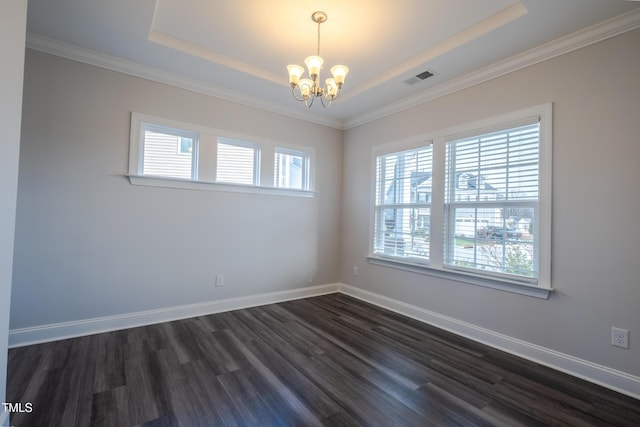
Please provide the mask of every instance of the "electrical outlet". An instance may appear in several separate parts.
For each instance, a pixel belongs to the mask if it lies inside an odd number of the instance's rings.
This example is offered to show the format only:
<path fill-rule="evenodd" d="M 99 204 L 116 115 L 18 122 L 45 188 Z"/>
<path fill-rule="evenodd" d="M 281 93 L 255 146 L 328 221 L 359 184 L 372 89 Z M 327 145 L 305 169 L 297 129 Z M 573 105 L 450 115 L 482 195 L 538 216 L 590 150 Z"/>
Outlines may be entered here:
<path fill-rule="evenodd" d="M 611 345 L 627 349 L 629 348 L 629 332 L 628 330 L 615 327 L 612 327 L 611 332 Z"/>
<path fill-rule="evenodd" d="M 215 278 L 215 286 L 218 287 L 222 287 L 224 284 L 224 275 L 222 274 L 217 274 Z"/>

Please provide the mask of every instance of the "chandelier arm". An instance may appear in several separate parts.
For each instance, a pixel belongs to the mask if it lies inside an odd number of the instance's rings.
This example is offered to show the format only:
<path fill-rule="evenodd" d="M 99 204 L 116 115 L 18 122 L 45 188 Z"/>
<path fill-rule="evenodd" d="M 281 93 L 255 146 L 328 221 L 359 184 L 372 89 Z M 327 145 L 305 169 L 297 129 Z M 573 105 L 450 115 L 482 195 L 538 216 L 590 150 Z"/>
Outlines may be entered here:
<path fill-rule="evenodd" d="M 330 106 L 332 102 L 336 100 L 341 92 L 337 87 L 335 93 L 332 97 L 330 94 L 330 86 L 324 86 L 326 87 L 321 88 L 319 93 L 322 98 L 324 98 L 329 101 L 329 104 L 326 106 Z"/>
<path fill-rule="evenodd" d="M 295 92 L 296 87 L 298 88 L 299 90 L 299 86 L 298 86 L 294 87 L 292 87 L 292 96 L 293 96 L 295 100 L 300 101 L 300 102 L 305 101 L 304 97 L 300 97 L 296 96 L 296 90 Z M 299 91 L 300 93 L 300 90 Z"/>
<path fill-rule="evenodd" d="M 307 108 L 311 108 L 316 97 L 315 95 L 310 95 L 308 99 L 304 100 L 305 105 Z"/>
<path fill-rule="evenodd" d="M 321 96 L 321 102 L 323 107 L 325 108 L 329 108 L 331 105 L 333 101 L 334 100 L 329 99 L 324 96 Z M 328 104 L 325 104 L 324 100 L 326 99 L 328 100 Z"/>

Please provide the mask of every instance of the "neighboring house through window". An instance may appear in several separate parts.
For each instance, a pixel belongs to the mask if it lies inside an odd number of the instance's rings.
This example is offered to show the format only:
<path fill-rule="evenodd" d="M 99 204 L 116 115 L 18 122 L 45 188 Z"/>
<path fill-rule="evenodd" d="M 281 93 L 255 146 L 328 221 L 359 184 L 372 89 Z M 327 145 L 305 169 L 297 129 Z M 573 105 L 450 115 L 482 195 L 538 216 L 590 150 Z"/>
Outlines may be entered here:
<path fill-rule="evenodd" d="M 217 168 L 216 181 L 219 182 L 259 186 L 259 168 L 260 150 L 258 145 L 242 141 L 233 140 L 226 138 L 218 138 L 217 149 Z"/>

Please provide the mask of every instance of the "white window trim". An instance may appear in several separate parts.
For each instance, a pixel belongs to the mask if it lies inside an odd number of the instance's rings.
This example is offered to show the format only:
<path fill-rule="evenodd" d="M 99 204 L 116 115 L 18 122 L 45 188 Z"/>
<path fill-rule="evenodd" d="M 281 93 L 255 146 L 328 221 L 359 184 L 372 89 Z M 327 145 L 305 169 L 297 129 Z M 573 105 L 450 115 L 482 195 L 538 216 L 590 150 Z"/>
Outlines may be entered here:
<path fill-rule="evenodd" d="M 157 117 L 135 112 L 131 112 L 131 118 L 129 164 L 127 177 L 131 185 L 174 189 L 231 192 L 241 193 L 310 198 L 315 197 L 315 148 L 249 136 L 196 125 L 179 121 Z M 245 141 L 259 147 L 262 154 L 258 154 L 257 161 L 259 169 L 258 182 L 273 183 L 273 164 L 265 164 L 265 160 L 273 162 L 273 157 L 264 155 L 275 152 L 276 147 L 306 153 L 308 158 L 308 182 L 307 189 L 303 190 L 258 185 L 247 185 L 198 180 L 198 158 L 195 165 L 193 179 L 185 179 L 146 175 L 141 174 L 143 158 L 143 136 L 142 127 L 143 123 L 163 129 L 185 130 L 185 134 L 196 134 L 199 145 L 202 135 L 236 141 Z M 215 176 L 216 159 L 214 155 L 210 160 L 210 175 Z"/>
<path fill-rule="evenodd" d="M 174 178 L 157 177 L 153 176 L 127 175 L 129 180 L 132 185 L 173 189 L 195 190 L 208 191 L 228 192 L 252 194 L 298 197 L 305 198 L 314 198 L 317 192 L 312 191 L 270 187 L 253 186 L 238 184 L 185 180 Z"/>
<path fill-rule="evenodd" d="M 192 136 L 198 134 L 202 129 L 181 122 L 168 119 L 163 119 L 134 112 L 132 112 L 131 117 L 130 140 L 129 165 L 129 171 L 128 176 L 142 176 L 140 172 L 143 165 L 143 153 L 144 147 L 143 140 L 144 136 L 143 129 L 143 124 L 147 124 L 149 129 L 154 128 L 161 132 L 168 130 L 171 134 Z"/>
<path fill-rule="evenodd" d="M 537 106 L 494 117 L 489 118 L 400 141 L 384 144 L 373 148 L 371 166 L 370 223 L 369 250 L 368 261 L 372 264 L 438 277 L 460 282 L 546 299 L 553 290 L 551 283 L 551 255 L 552 145 L 552 103 Z M 513 123 L 518 123 L 530 117 L 540 117 L 539 190 L 539 251 L 540 255 L 537 286 L 522 280 L 513 280 L 503 277 L 493 277 L 478 274 L 460 269 L 445 268 L 444 263 L 444 200 L 445 158 L 447 141 L 470 134 L 480 134 L 498 129 L 506 129 Z M 408 259 L 387 257 L 373 253 L 374 242 L 375 194 L 376 174 L 375 170 L 376 158 L 381 155 L 402 151 L 426 145 L 433 142 L 433 190 L 431 207 L 430 230 L 439 230 L 430 232 L 430 246 L 431 250 L 428 263 L 416 263 Z"/>
<path fill-rule="evenodd" d="M 311 147 L 305 147 L 292 144 L 281 143 L 276 145 L 276 149 L 274 152 L 274 162 L 275 160 L 275 154 L 278 150 L 289 151 L 293 153 L 304 153 L 306 157 L 306 165 L 305 163 L 306 170 L 305 175 L 306 185 L 304 186 L 302 191 L 311 191 L 315 188 L 316 154 L 315 149 Z"/>
<path fill-rule="evenodd" d="M 199 143 L 198 133 L 181 129 L 175 127 L 146 122 L 141 122 L 138 126 L 138 133 L 137 140 L 139 141 L 138 156 L 138 171 L 143 170 L 144 132 L 148 131 L 192 139 L 191 168 L 191 179 L 195 181 L 198 174 L 198 141 Z M 178 155 L 186 155 L 186 153 L 181 153 L 180 148 L 180 140 L 179 138 L 176 149 Z M 173 178 L 165 177 L 164 178 L 172 179 Z"/>
<path fill-rule="evenodd" d="M 303 150 L 290 148 L 279 145 L 280 146 L 275 147 L 274 154 L 274 163 L 275 161 L 275 154 L 281 154 L 302 157 L 303 161 L 302 181 L 302 190 L 307 190 L 311 188 L 310 169 L 311 156 L 308 150 Z M 287 187 L 279 187 L 275 186 L 275 176 L 274 178 L 274 187 L 279 188 L 289 188 Z"/>

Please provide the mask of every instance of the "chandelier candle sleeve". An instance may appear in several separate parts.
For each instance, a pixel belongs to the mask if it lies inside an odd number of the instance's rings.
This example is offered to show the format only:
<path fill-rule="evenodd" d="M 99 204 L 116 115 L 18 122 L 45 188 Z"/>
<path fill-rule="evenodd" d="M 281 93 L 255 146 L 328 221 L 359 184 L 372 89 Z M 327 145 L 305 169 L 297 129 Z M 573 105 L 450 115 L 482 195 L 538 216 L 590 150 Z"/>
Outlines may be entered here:
<path fill-rule="evenodd" d="M 313 81 L 317 81 L 318 77 L 323 64 L 323 59 L 319 56 L 308 56 L 304 62 L 308 69 L 308 73 Z"/>
<path fill-rule="evenodd" d="M 347 67 L 343 65 L 336 65 L 331 68 L 331 72 L 334 78 L 336 83 L 338 86 L 338 88 L 341 88 L 344 82 L 346 75 L 349 71 Z"/>
<path fill-rule="evenodd" d="M 311 107 L 315 98 L 319 97 L 323 106 L 326 108 L 330 106 L 333 100 L 337 98 L 344 83 L 347 74 L 349 70 L 345 65 L 336 65 L 331 68 L 331 73 L 334 78 L 327 78 L 323 87 L 321 84 L 320 73 L 323 67 L 323 59 L 320 55 L 320 25 L 327 20 L 327 16 L 325 12 L 317 11 L 312 14 L 311 19 L 318 24 L 318 38 L 316 55 L 308 56 L 304 62 L 307 67 L 309 78 L 302 78 L 305 69 L 299 65 L 291 64 L 287 66 L 289 77 L 289 82 L 292 89 L 292 95 L 296 100 L 304 102 L 307 107 Z M 329 102 L 325 104 L 325 99 Z"/>
<path fill-rule="evenodd" d="M 292 87 L 294 87 L 298 85 L 302 74 L 303 74 L 304 70 L 304 68 L 300 66 L 296 65 L 289 65 L 287 66 L 289 73 L 289 81 Z"/>

